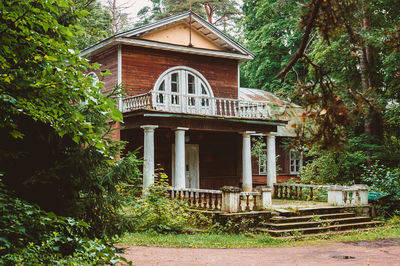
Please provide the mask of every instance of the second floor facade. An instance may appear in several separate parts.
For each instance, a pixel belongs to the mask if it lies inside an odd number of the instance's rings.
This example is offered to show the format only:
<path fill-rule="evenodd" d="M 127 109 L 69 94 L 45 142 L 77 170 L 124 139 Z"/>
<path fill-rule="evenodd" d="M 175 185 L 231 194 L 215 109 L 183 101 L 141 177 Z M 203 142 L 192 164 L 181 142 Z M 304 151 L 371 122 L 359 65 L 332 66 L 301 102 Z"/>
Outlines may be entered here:
<path fill-rule="evenodd" d="M 108 69 L 112 72 L 104 78 L 105 89 L 110 90 L 117 84 L 121 84 L 125 92 L 119 103 L 121 111 L 125 113 L 140 109 L 151 109 L 156 111 L 176 113 L 255 119 L 271 119 L 271 102 L 239 99 L 240 92 L 239 67 L 241 62 L 251 60 L 254 56 L 251 52 L 220 31 L 197 15 L 190 11 L 171 17 L 118 34 L 100 42 L 84 50 L 82 54 L 94 62 L 101 63 L 101 70 Z"/>

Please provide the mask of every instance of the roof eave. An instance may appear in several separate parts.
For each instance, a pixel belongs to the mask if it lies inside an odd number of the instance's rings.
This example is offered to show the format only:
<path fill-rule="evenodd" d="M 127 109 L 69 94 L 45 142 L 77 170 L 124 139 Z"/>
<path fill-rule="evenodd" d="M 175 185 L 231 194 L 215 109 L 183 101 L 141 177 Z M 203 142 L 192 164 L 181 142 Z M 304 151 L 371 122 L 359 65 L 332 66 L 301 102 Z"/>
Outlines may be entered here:
<path fill-rule="evenodd" d="M 81 56 L 87 57 L 100 52 L 110 47 L 121 44 L 144 47 L 149 48 L 179 52 L 209 56 L 226 58 L 233 59 L 241 61 L 247 61 L 253 59 L 253 56 L 220 51 L 211 50 L 178 45 L 171 44 L 151 41 L 147 40 L 135 39 L 120 37 L 114 37 L 107 40 L 89 48 L 82 51 Z"/>

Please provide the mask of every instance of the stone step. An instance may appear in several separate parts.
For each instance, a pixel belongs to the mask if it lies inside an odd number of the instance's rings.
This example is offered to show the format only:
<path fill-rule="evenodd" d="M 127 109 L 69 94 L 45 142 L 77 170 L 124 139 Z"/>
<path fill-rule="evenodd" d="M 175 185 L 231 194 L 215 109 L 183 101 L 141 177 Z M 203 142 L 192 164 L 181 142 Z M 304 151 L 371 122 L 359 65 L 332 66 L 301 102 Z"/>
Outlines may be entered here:
<path fill-rule="evenodd" d="M 276 230 L 295 229 L 307 228 L 316 227 L 325 227 L 330 225 L 343 224 L 351 224 L 358 223 L 367 222 L 371 221 L 371 217 L 359 216 L 357 217 L 350 217 L 334 219 L 316 220 L 311 220 L 303 222 L 283 223 L 264 223 L 263 225 L 267 228 Z M 317 217 L 319 216 L 314 216 Z"/>
<path fill-rule="evenodd" d="M 352 233 L 356 231 L 368 231 L 376 229 L 376 227 L 368 227 L 364 228 L 360 228 L 348 230 L 334 231 L 329 231 L 321 233 L 311 234 L 306 234 L 303 236 L 301 237 L 307 238 L 318 237 L 322 237 L 326 236 L 343 234 Z M 276 238 L 283 239 L 295 239 L 299 237 L 297 236 L 279 236 Z"/>
<path fill-rule="evenodd" d="M 303 208 L 294 210 L 286 209 L 275 209 L 279 214 L 279 216 L 290 217 L 294 216 L 313 215 L 330 214 L 337 213 L 341 213 L 346 211 L 346 207 L 330 206 L 326 206 L 324 207 L 319 207 Z"/>
<path fill-rule="evenodd" d="M 312 221 L 319 218 L 314 218 L 318 216 L 321 220 L 330 219 L 346 218 L 350 217 L 354 217 L 355 215 L 354 213 L 344 212 L 342 213 L 323 214 L 317 215 L 297 216 L 286 217 L 284 216 L 277 216 L 270 218 L 271 222 L 276 223 L 286 223 L 301 222 Z"/>
<path fill-rule="evenodd" d="M 298 215 L 302 215 L 300 216 L 307 215 L 317 215 L 326 214 L 341 213 L 345 212 L 346 208 L 345 207 L 331 206 L 325 206 L 327 207 L 322 207 L 304 208 L 300 209 L 297 211 Z"/>
<path fill-rule="evenodd" d="M 340 231 L 354 229 L 370 227 L 374 227 L 382 224 L 385 222 L 379 221 L 370 221 L 368 222 L 355 223 L 345 224 L 339 224 L 320 227 L 301 228 L 293 229 L 278 230 L 262 228 L 257 228 L 258 231 L 264 232 L 268 233 L 273 236 L 291 236 L 299 234 L 316 234 L 331 231 Z"/>

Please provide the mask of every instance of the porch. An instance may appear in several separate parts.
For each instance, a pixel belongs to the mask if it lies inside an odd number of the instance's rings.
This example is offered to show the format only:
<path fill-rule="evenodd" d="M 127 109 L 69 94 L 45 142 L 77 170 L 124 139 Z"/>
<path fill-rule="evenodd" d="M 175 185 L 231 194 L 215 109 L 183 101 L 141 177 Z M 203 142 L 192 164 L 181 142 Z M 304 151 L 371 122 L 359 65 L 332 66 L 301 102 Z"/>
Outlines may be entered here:
<path fill-rule="evenodd" d="M 125 126 L 121 133 L 121 139 L 127 141 L 127 150 L 133 151 L 139 149 L 139 157 L 144 157 L 143 172 L 143 190 L 152 185 L 160 172 L 164 173 L 168 176 L 171 186 L 177 188 L 208 189 L 218 189 L 224 186 L 234 186 L 241 187 L 243 191 L 251 192 L 253 188 L 252 157 L 251 152 L 251 135 L 255 133 L 259 135 L 264 135 L 267 146 L 267 164 L 269 171 L 264 177 L 264 185 L 276 183 L 275 131 L 278 125 L 285 125 L 282 121 L 236 119 L 207 117 L 139 109 L 124 114 Z"/>
<path fill-rule="evenodd" d="M 185 201 L 189 207 L 196 209 L 218 211 L 230 213 L 238 213 L 269 210 L 270 211 L 278 210 L 281 212 L 304 209 L 337 207 L 359 207 L 368 205 L 368 188 L 364 185 L 342 186 L 334 186 L 282 183 L 277 183 L 272 187 L 260 187 L 251 192 L 245 192 L 236 187 L 224 187 L 219 190 L 193 189 L 188 188 L 182 189 L 171 187 L 164 188 L 168 193 L 169 198 Z"/>

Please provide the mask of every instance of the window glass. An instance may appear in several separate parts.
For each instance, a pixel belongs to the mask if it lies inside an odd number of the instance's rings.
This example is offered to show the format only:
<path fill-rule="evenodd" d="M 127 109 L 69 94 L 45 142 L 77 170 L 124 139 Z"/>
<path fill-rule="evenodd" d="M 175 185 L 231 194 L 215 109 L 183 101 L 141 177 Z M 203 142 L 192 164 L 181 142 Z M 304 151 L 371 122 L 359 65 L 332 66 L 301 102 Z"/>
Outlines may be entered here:
<path fill-rule="evenodd" d="M 265 149 L 263 149 L 261 154 L 259 156 L 259 174 L 267 174 L 267 150 Z"/>
<path fill-rule="evenodd" d="M 290 171 L 293 175 L 294 174 L 299 172 L 301 167 L 302 167 L 302 158 L 301 153 L 295 150 L 291 150 L 290 153 Z"/>
<path fill-rule="evenodd" d="M 171 92 L 179 92 L 179 88 L 178 73 L 172 73 L 171 76 Z"/>
<path fill-rule="evenodd" d="M 165 91 L 165 81 L 162 81 L 162 82 L 159 87 L 158 90 L 161 91 Z"/>
<path fill-rule="evenodd" d="M 202 82 L 201 85 L 201 94 L 204 95 L 208 95 L 207 91 L 204 86 Z"/>
<path fill-rule="evenodd" d="M 195 94 L 195 77 L 191 74 L 188 73 L 188 85 L 187 83 L 188 87 L 187 87 L 188 89 L 188 94 Z"/>

